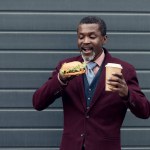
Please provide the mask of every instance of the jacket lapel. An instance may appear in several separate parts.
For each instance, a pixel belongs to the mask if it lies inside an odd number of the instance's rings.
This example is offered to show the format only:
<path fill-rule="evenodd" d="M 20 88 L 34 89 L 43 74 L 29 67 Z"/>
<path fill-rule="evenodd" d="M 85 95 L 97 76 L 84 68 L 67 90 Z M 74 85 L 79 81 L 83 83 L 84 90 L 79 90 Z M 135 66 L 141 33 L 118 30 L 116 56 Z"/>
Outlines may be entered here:
<path fill-rule="evenodd" d="M 83 75 L 81 75 L 76 78 L 76 83 L 78 88 L 79 94 L 79 98 L 84 108 L 85 111 L 86 109 L 86 100 L 85 96 L 84 87 Z M 81 58 L 80 56 L 78 61 L 83 62 L 82 56 Z"/>
<path fill-rule="evenodd" d="M 81 74 L 77 79 L 77 85 L 79 93 L 79 98 L 84 108 L 85 111 L 86 108 L 86 101 L 84 89 L 83 77 Z"/>

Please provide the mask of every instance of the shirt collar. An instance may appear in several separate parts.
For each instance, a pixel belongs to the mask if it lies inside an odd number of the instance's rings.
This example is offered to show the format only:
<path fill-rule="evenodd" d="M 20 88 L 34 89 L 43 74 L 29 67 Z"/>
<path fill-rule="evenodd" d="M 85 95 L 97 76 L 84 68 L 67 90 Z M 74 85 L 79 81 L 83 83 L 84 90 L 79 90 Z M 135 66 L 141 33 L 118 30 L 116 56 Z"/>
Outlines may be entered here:
<path fill-rule="evenodd" d="M 103 61 L 105 57 L 105 55 L 104 50 L 101 55 L 94 61 L 99 67 L 101 66 Z"/>

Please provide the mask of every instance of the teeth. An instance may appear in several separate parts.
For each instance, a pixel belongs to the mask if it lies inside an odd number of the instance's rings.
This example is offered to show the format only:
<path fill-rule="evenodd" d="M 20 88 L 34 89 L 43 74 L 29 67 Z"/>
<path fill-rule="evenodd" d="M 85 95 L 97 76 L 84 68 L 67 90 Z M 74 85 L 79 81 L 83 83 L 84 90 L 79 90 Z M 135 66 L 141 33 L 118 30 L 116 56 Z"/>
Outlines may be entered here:
<path fill-rule="evenodd" d="M 83 50 L 90 51 L 91 51 L 91 48 L 83 48 Z"/>
<path fill-rule="evenodd" d="M 83 50 L 83 53 L 88 55 L 92 53 L 92 51 L 90 50 Z"/>

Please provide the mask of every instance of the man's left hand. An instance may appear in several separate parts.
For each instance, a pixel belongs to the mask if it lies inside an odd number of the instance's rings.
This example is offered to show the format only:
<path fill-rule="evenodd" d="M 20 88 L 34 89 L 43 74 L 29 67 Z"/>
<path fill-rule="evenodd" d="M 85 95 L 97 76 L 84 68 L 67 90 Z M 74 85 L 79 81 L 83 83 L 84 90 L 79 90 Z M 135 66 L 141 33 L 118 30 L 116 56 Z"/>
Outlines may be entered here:
<path fill-rule="evenodd" d="M 118 94 L 122 97 L 124 97 L 128 96 L 128 87 L 122 73 L 114 73 L 111 77 L 107 82 L 110 86 L 111 84 L 110 90 L 113 92 L 118 92 Z"/>

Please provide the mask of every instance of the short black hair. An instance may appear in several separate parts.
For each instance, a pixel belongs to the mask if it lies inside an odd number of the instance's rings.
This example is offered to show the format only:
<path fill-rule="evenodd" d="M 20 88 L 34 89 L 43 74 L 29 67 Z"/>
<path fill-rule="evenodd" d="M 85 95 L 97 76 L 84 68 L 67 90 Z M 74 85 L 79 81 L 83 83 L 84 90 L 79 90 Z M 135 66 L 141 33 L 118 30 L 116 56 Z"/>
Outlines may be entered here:
<path fill-rule="evenodd" d="M 84 24 L 98 24 L 99 25 L 99 29 L 103 37 L 104 36 L 106 35 L 107 26 L 106 28 L 106 22 L 105 24 L 104 20 L 97 16 L 87 16 L 83 18 L 82 18 L 80 22 L 79 21 L 79 25 Z"/>

